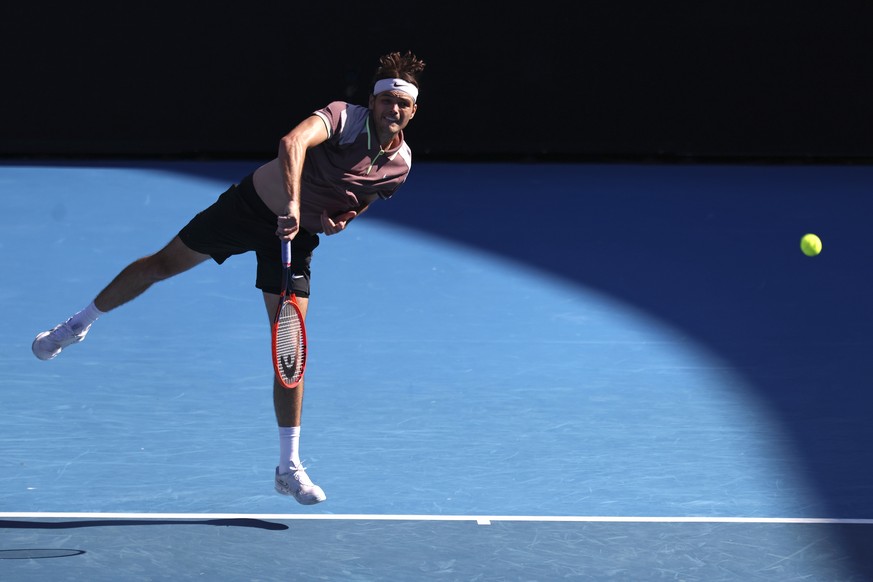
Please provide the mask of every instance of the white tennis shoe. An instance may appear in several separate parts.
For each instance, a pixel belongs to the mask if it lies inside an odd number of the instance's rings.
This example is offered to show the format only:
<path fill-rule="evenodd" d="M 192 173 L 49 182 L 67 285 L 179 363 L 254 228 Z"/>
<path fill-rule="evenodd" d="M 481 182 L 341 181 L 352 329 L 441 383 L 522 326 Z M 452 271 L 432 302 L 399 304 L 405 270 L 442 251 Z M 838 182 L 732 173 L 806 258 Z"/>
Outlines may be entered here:
<path fill-rule="evenodd" d="M 326 500 L 326 496 L 322 489 L 311 481 L 302 466 L 297 469 L 293 469 L 289 472 L 280 474 L 277 466 L 275 474 L 275 488 L 278 493 L 285 495 L 293 496 L 300 504 L 307 505 L 317 504 Z"/>
<path fill-rule="evenodd" d="M 66 347 L 72 344 L 80 342 L 84 339 L 91 326 L 89 325 L 84 328 L 80 326 L 73 327 L 68 320 L 49 331 L 43 332 L 37 335 L 32 345 L 32 350 L 35 356 L 41 360 L 50 360 L 56 357 Z"/>

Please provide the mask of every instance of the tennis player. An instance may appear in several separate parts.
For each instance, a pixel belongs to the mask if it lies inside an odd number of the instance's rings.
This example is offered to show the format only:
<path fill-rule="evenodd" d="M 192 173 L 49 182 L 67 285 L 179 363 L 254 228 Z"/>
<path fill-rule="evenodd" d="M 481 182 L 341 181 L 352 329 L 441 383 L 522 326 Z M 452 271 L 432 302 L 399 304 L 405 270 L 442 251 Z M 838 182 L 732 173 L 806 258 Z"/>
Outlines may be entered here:
<path fill-rule="evenodd" d="M 100 316 L 139 296 L 153 284 L 188 270 L 210 258 L 220 264 L 233 255 L 254 251 L 257 257 L 256 287 L 262 291 L 270 322 L 279 306 L 282 280 L 281 240 L 292 241 L 293 288 L 305 318 L 310 295 L 311 260 L 321 234 L 332 235 L 341 232 L 376 200 L 390 198 L 405 181 L 411 167 L 411 150 L 405 140 L 403 131 L 416 114 L 420 76 L 426 64 L 410 52 L 393 52 L 380 57 L 367 107 L 336 101 L 310 115 L 281 139 L 278 156 L 224 192 L 217 201 L 194 217 L 164 248 L 125 267 L 89 305 L 49 331 L 38 334 L 31 347 L 40 360 L 52 360 L 67 347 L 82 341 Z M 281 494 L 293 496 L 300 504 L 315 504 L 327 499 L 322 489 L 310 480 L 301 462 L 299 450 L 303 386 L 285 390 L 274 377 L 273 388 L 274 409 L 279 429 L 280 460 L 275 472 L 275 488 Z"/>

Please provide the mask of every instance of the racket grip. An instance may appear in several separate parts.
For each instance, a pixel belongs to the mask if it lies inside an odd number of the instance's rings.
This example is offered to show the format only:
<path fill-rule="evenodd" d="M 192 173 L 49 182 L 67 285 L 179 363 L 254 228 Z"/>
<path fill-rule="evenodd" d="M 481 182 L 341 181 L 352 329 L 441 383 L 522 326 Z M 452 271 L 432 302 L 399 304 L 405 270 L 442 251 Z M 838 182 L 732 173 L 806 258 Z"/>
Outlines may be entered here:
<path fill-rule="evenodd" d="M 286 267 L 290 266 L 291 262 L 291 241 L 282 241 L 282 259 L 283 263 Z"/>

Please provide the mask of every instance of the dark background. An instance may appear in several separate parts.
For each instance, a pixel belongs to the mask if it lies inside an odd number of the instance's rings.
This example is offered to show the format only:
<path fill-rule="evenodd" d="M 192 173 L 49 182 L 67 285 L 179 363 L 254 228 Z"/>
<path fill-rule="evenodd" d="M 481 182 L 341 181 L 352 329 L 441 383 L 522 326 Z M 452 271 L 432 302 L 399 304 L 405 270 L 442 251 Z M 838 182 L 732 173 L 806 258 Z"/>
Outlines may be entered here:
<path fill-rule="evenodd" d="M 386 51 L 411 49 L 427 62 L 418 115 L 407 136 L 418 159 L 763 158 L 866 160 L 873 154 L 870 105 L 873 101 L 873 3 L 862 1 L 797 2 L 765 1 L 650 2 L 646 1 L 534 2 L 519 10 L 504 4 L 415 2 L 392 4 L 367 3 L 154 1 L 114 2 L 99 1 L 84 3 L 18 3 L 4 6 L 0 39 L 4 79 L 0 156 L 261 157 L 273 155 L 279 138 L 308 113 L 336 98 L 365 103 L 378 56 Z"/>

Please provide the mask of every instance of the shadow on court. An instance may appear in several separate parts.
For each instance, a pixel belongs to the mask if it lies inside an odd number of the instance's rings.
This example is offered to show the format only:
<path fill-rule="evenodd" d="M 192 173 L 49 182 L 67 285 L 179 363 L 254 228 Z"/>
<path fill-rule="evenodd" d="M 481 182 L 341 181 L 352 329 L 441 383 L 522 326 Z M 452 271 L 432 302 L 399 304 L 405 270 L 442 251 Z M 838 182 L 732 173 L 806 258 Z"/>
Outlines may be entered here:
<path fill-rule="evenodd" d="M 41 521 L 25 520 L 0 520 L 0 529 L 44 529 L 48 530 L 65 529 L 73 529 L 95 527 L 151 526 L 170 525 L 203 525 L 223 527 L 238 527 L 262 529 L 275 531 L 288 529 L 287 525 L 270 522 L 259 519 L 239 518 L 230 518 L 226 519 L 194 519 L 190 520 L 182 519 L 167 520 L 155 519 L 118 519 L 110 521 L 104 520 Z"/>
<path fill-rule="evenodd" d="M 868 218 L 873 212 L 873 167 L 797 167 L 713 166 L 459 165 L 424 164 L 417 166 L 408 192 L 376 211 L 374 216 L 487 250 L 634 305 L 688 335 L 732 364 L 790 433 L 812 481 L 832 508 L 832 517 L 873 517 L 873 423 L 868 421 L 873 397 L 868 385 L 873 373 L 873 311 L 870 304 L 873 246 L 868 243 Z M 824 253 L 813 259 L 798 250 L 801 235 L 816 231 L 824 241 Z"/>
<path fill-rule="evenodd" d="M 869 380 L 873 375 L 873 310 L 869 301 L 872 280 L 873 246 L 867 241 L 869 216 L 873 215 L 873 167 L 841 167 L 500 165 L 465 167 L 434 164 L 415 167 L 414 194 L 385 206 L 379 217 L 497 253 L 632 304 L 684 332 L 724 360 L 743 377 L 789 435 L 808 477 L 833 517 L 873 517 L 873 427 L 869 414 L 873 401 Z M 839 531 L 867 576 L 873 577 L 864 528 L 849 528 Z M 802 255 L 797 244 L 805 232 L 817 232 L 824 241 L 824 252 L 814 259 Z"/>

